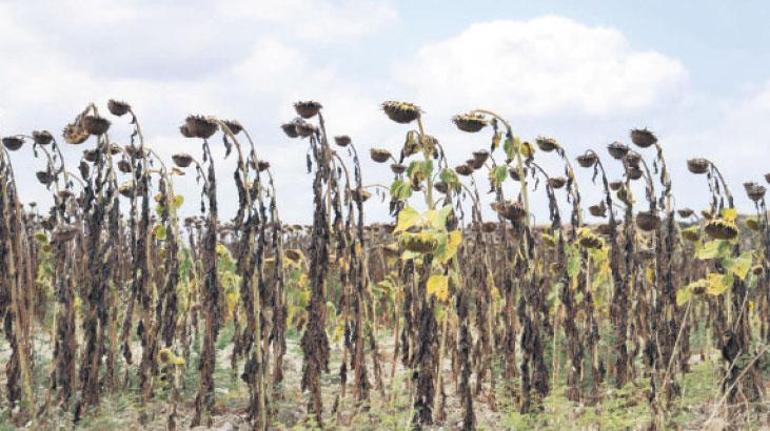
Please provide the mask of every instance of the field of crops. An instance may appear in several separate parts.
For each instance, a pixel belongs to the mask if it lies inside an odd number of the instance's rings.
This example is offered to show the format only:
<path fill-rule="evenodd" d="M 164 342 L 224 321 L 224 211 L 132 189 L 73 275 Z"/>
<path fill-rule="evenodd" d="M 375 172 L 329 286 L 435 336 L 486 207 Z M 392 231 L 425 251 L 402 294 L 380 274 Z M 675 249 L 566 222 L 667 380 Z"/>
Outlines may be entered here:
<path fill-rule="evenodd" d="M 659 139 L 648 129 L 631 129 L 626 142 L 576 153 L 553 138 L 520 138 L 502 116 L 481 108 L 450 119 L 472 145 L 466 154 L 446 154 L 418 106 L 390 100 L 382 104 L 383 119 L 403 126 L 404 140 L 361 149 L 349 135 L 328 136 L 320 102 L 296 102 L 296 118 L 279 127 L 307 153 L 307 175 L 313 178 L 312 225 L 287 224 L 281 217 L 274 175 L 299 173 L 274 172 L 244 124 L 211 116 L 188 116 L 179 129 L 192 150 L 163 161 L 144 138 L 139 116 L 126 102 L 110 100 L 105 108 L 90 104 L 61 132 L 4 130 L 0 152 L 0 398 L 0 429 L 187 429 L 194 426 L 224 429 L 651 429 L 761 426 L 766 419 L 765 382 L 770 364 L 770 237 L 763 179 L 730 188 L 713 161 L 694 157 L 684 166 L 669 166 Z M 702 209 L 676 208 L 669 172 L 687 169 L 704 190 Z M 31 206 L 18 192 L 15 171 L 32 169 L 53 203 L 50 209 Z M 393 175 L 390 184 L 367 184 L 360 164 L 365 156 Z M 237 189 L 237 212 L 232 219 L 219 215 L 217 190 Z M 367 223 L 365 211 L 378 197 L 388 205 L 391 223 Z M 175 194 L 175 178 L 184 175 L 196 178 L 201 200 Z M 234 172 L 223 172 L 211 150 L 215 144 L 236 160 Z M 80 164 L 65 167 L 63 148 L 81 147 Z M 756 206 L 754 214 L 738 214 L 732 192 Z M 594 188 L 602 195 L 599 203 L 581 200 L 582 188 Z M 131 136 L 111 136 L 113 122 L 130 124 Z M 547 208 L 549 221 L 534 223 L 534 208 Z M 609 178 L 609 163 L 622 168 L 623 177 Z M 584 223 L 588 213 L 604 223 Z"/>

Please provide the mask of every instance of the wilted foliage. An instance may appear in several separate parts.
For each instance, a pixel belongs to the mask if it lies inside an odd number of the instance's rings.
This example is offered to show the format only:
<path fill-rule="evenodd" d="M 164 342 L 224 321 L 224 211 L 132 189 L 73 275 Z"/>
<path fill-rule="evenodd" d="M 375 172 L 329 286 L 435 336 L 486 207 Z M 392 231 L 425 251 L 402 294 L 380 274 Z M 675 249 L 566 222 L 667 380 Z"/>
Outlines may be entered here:
<path fill-rule="evenodd" d="M 634 386 L 651 430 L 672 427 L 694 358 L 716 351 L 722 368 L 717 409 L 727 406 L 727 418 L 745 417 L 762 405 L 770 325 L 770 235 L 764 185 L 744 182 L 745 199 L 757 210 L 751 217 L 738 214 L 729 186 L 714 162 L 702 157 L 690 158 L 682 169 L 706 179 L 709 200 L 703 212 L 677 207 L 661 137 L 646 129 L 632 129 L 626 139 L 608 144 L 606 158 L 590 148 L 575 157 L 568 146 L 549 136 L 524 141 L 501 115 L 479 108 L 450 119 L 469 142 L 488 139 L 463 154 L 447 154 L 439 139 L 426 131 L 427 114 L 416 104 L 390 100 L 381 104 L 386 117 L 404 130 L 404 142 L 379 144 L 359 159 L 359 138 L 328 134 L 322 103 L 302 100 L 294 104 L 297 117 L 279 127 L 306 149 L 306 168 L 312 177 L 313 211 L 311 225 L 288 225 L 281 221 L 271 165 L 242 122 L 209 115 L 189 115 L 178 129 L 189 148 L 164 160 L 153 150 L 130 103 L 110 99 L 104 114 L 91 103 L 56 135 L 46 130 L 3 136 L 0 153 L 0 311 L 4 386 L 2 412 L 14 425 L 44 428 L 58 415 L 80 426 L 115 394 L 134 392 L 139 426 L 162 422 L 167 429 L 214 425 L 235 397 L 235 414 L 252 429 L 266 430 L 304 423 L 321 428 L 383 426 L 377 408 L 398 417 L 396 429 L 497 427 L 484 413 L 500 411 L 529 418 L 549 417 L 550 401 L 563 396 L 575 410 L 602 405 L 603 400 Z M 17 191 L 15 167 L 33 165 L 38 187 L 51 195 L 50 210 L 24 201 Z M 198 215 L 175 189 L 176 176 L 194 175 L 200 190 Z M 218 191 L 234 187 L 238 205 L 232 220 L 219 217 Z M 220 143 L 236 166 L 223 182 L 213 147 Z M 364 210 L 386 202 L 391 222 L 367 224 Z M 75 171 L 65 165 L 61 143 L 85 149 Z M 371 159 L 370 167 L 393 177 L 389 184 L 367 184 L 362 167 Z M 120 141 L 112 135 L 126 121 L 131 134 Z M 595 201 L 585 204 L 582 195 L 596 187 Z M 560 166 L 550 173 L 548 159 Z M 294 344 L 302 359 L 291 357 Z M 545 209 L 549 219 L 535 219 Z"/>

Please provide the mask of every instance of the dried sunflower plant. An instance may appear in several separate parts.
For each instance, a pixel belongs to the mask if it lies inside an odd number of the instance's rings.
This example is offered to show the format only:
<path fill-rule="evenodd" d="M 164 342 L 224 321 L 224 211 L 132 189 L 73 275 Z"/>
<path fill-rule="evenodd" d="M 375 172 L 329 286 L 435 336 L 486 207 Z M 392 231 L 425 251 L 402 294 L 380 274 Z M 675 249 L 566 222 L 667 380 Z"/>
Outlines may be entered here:
<path fill-rule="evenodd" d="M 544 428 L 565 422 L 577 428 L 631 427 L 643 421 L 646 428 L 709 427 L 717 416 L 748 429 L 760 422 L 770 329 L 770 233 L 764 184 L 748 180 L 740 197 L 732 195 L 727 179 L 712 161 L 698 156 L 687 161 L 687 171 L 707 180 L 707 209 L 678 208 L 661 138 L 648 129 L 632 129 L 626 139 L 606 144 L 607 158 L 590 148 L 572 155 L 572 145 L 544 135 L 528 140 L 514 133 L 514 124 L 493 110 L 475 109 L 448 119 L 468 143 L 482 138 L 482 146 L 448 148 L 426 129 L 427 114 L 415 103 L 387 100 L 380 108 L 404 140 L 394 144 L 327 132 L 323 104 L 308 99 L 294 103 L 295 118 L 279 127 L 305 150 L 313 203 L 306 225 L 285 223 L 279 215 L 278 175 L 259 143 L 240 121 L 190 114 L 181 125 L 182 145 L 200 145 L 200 149 L 176 152 L 167 161 L 154 149 L 132 104 L 114 99 L 102 107 L 88 103 L 58 135 L 42 129 L 3 136 L 0 151 L 0 355 L 1 359 L 0 426 L 42 429 L 89 426 L 103 419 L 147 428 L 226 427 L 225 420 L 258 431 L 305 426 L 322 429 Z M 33 202 L 17 186 L 30 163 L 41 201 Z M 381 166 L 390 178 L 384 185 L 364 182 L 370 165 Z M 186 207 L 180 176 L 194 176 L 197 186 Z M 709 399 L 706 418 L 692 416 L 692 398 Z M 233 214 L 219 210 L 219 200 L 233 190 Z M 751 214 L 739 214 L 740 199 L 753 206 Z M 111 416 L 115 404 L 128 413 Z"/>

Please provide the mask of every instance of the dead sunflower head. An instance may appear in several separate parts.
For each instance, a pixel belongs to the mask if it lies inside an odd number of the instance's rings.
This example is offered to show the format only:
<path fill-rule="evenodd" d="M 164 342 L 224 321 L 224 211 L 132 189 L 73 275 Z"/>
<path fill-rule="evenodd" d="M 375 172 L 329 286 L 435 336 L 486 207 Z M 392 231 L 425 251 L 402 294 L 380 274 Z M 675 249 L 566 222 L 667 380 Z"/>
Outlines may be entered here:
<path fill-rule="evenodd" d="M 395 174 L 401 174 L 405 172 L 407 168 L 405 165 L 401 164 L 394 163 L 390 165 L 390 167 L 391 171 Z"/>
<path fill-rule="evenodd" d="M 619 181 L 613 181 L 609 182 L 609 188 L 613 191 L 617 191 L 623 187 L 624 183 L 625 182 L 621 181 L 617 180 Z"/>
<path fill-rule="evenodd" d="M 47 171 L 40 171 L 36 172 L 36 176 L 39 182 L 42 184 L 47 186 L 51 184 L 54 180 L 54 176 L 50 172 L 46 170 Z"/>
<path fill-rule="evenodd" d="M 464 176 L 468 176 L 472 174 L 474 169 L 472 168 L 474 167 L 467 165 L 469 164 L 463 164 L 456 166 L 454 169 L 457 174 Z"/>
<path fill-rule="evenodd" d="M 446 194 L 448 191 L 448 184 L 442 181 L 436 181 L 433 185 L 434 189 L 438 191 L 443 194 Z"/>
<path fill-rule="evenodd" d="M 312 124 L 301 119 L 295 119 L 294 124 L 295 130 L 299 137 L 304 138 L 309 137 L 313 135 L 317 132 L 317 128 Z"/>
<path fill-rule="evenodd" d="M 421 114 L 420 108 L 416 105 L 411 103 L 395 101 L 387 101 L 382 104 L 383 110 L 392 121 L 403 124 L 407 124 L 418 119 Z"/>
<path fill-rule="evenodd" d="M 475 170 L 477 170 L 484 166 L 483 162 L 481 162 L 475 158 L 471 158 L 466 160 L 466 164 Z"/>
<path fill-rule="evenodd" d="M 536 144 L 540 150 L 545 152 L 549 152 L 553 151 L 559 147 L 559 145 L 555 139 L 541 136 L 536 138 Z"/>
<path fill-rule="evenodd" d="M 185 120 L 185 125 L 188 131 L 192 136 L 203 139 L 207 139 L 214 135 L 218 131 L 218 126 L 216 122 L 201 115 L 190 115 Z"/>
<path fill-rule="evenodd" d="M 32 137 L 34 141 L 37 145 L 49 145 L 54 139 L 52 134 L 46 130 L 39 131 L 32 131 Z"/>
<path fill-rule="evenodd" d="M 2 142 L 5 147 L 10 151 L 16 151 L 20 149 L 24 144 L 24 140 L 20 137 L 15 136 L 6 137 L 2 138 Z"/>
<path fill-rule="evenodd" d="M 81 119 L 83 129 L 91 135 L 98 136 L 103 134 L 107 132 L 111 124 L 109 120 L 100 116 L 94 115 L 87 115 Z"/>
<path fill-rule="evenodd" d="M 717 218 L 709 221 L 705 226 L 704 230 L 711 238 L 718 239 L 729 240 L 738 236 L 738 229 L 734 222 L 725 220 L 721 218 Z"/>
<path fill-rule="evenodd" d="M 489 157 L 489 152 L 485 150 L 479 150 L 481 151 L 476 151 L 472 153 L 472 155 L 476 163 L 483 165 L 487 160 Z"/>
<path fill-rule="evenodd" d="M 598 156 L 593 151 L 589 150 L 584 153 L 584 154 L 577 157 L 577 161 L 580 166 L 584 168 L 591 168 L 596 164 L 598 160 Z"/>
<path fill-rule="evenodd" d="M 294 122 L 288 122 L 290 123 L 285 123 L 281 125 L 281 128 L 284 132 L 289 138 L 296 138 L 299 136 L 298 132 L 296 128 L 296 123 Z"/>
<path fill-rule="evenodd" d="M 580 235 L 578 242 L 580 246 L 589 249 L 601 249 L 603 246 L 603 240 L 598 236 L 590 232 L 586 231 Z"/>
<path fill-rule="evenodd" d="M 65 140 L 68 144 L 77 145 L 81 144 L 87 140 L 90 135 L 83 128 L 80 124 L 73 123 L 66 126 L 63 131 L 63 136 Z"/>
<path fill-rule="evenodd" d="M 630 167 L 639 169 L 641 161 L 641 155 L 634 151 L 629 151 L 623 156 L 623 161 L 626 167 Z"/>
<path fill-rule="evenodd" d="M 550 177 L 548 180 L 548 185 L 553 189 L 560 189 L 565 186 L 567 181 L 566 178 L 562 177 L 563 176 L 559 176 L 557 177 Z"/>
<path fill-rule="evenodd" d="M 391 159 L 392 155 L 388 150 L 384 149 L 376 148 L 372 148 L 370 151 L 370 156 L 372 160 L 378 163 L 384 163 Z"/>
<path fill-rule="evenodd" d="M 358 188 L 350 191 L 352 199 L 356 202 L 362 203 L 369 199 L 371 197 L 371 193 L 368 191 L 362 188 Z"/>
<path fill-rule="evenodd" d="M 226 120 L 222 122 L 224 123 L 224 125 L 228 128 L 233 135 L 237 135 L 243 130 L 243 126 L 236 120 Z"/>
<path fill-rule="evenodd" d="M 629 179 L 634 180 L 638 180 L 643 177 L 643 172 L 640 168 L 636 167 L 629 167 L 626 172 L 627 175 Z"/>
<path fill-rule="evenodd" d="M 131 108 L 129 104 L 125 102 L 112 99 L 108 100 L 108 109 L 110 113 L 116 116 L 122 116 L 129 112 Z"/>
<path fill-rule="evenodd" d="M 480 114 L 474 113 L 463 114 L 454 116 L 452 120 L 458 129 L 465 132 L 474 133 L 479 131 L 483 129 L 488 123 L 484 116 Z"/>
<path fill-rule="evenodd" d="M 305 119 L 309 119 L 317 115 L 320 110 L 322 106 L 319 102 L 315 101 L 299 101 L 294 104 L 295 112 L 301 117 Z"/>
<path fill-rule="evenodd" d="M 186 153 L 179 153 L 172 155 L 172 159 L 175 164 L 180 168 L 186 168 L 190 166 L 194 159 L 190 154 Z"/>
<path fill-rule="evenodd" d="M 704 174 L 708 172 L 710 166 L 710 162 L 704 158 L 694 158 L 687 161 L 687 166 L 689 171 L 694 174 Z"/>
<path fill-rule="evenodd" d="M 399 242 L 406 250 L 418 253 L 428 253 L 434 250 L 438 245 L 438 241 L 435 237 L 426 235 L 423 233 L 410 233 L 406 232 L 399 238 Z"/>
<path fill-rule="evenodd" d="M 607 207 L 604 201 L 602 201 L 598 204 L 597 204 L 589 206 L 589 212 L 592 216 L 597 217 L 602 217 L 602 218 L 606 216 Z"/>
<path fill-rule="evenodd" d="M 124 173 L 128 173 L 132 172 L 132 167 L 130 163 L 126 160 L 123 159 L 119 161 L 117 165 L 119 170 Z"/>
<path fill-rule="evenodd" d="M 635 129 L 631 130 L 630 135 L 633 143 L 637 146 L 643 148 L 647 148 L 657 143 L 658 139 L 653 133 L 645 128 L 646 129 Z"/>
<path fill-rule="evenodd" d="M 87 149 L 83 151 L 83 159 L 84 159 L 89 162 L 92 163 L 96 162 L 98 158 L 98 150 L 94 149 Z"/>
<path fill-rule="evenodd" d="M 688 208 L 682 208 L 677 211 L 678 215 L 682 218 L 689 218 L 693 216 L 694 215 L 694 211 L 692 209 Z"/>
<path fill-rule="evenodd" d="M 626 155 L 629 151 L 629 147 L 621 143 L 616 141 L 608 145 L 608 151 L 611 156 L 612 157 L 617 160 L 622 160 Z"/>
<path fill-rule="evenodd" d="M 339 136 L 335 136 L 334 138 L 335 144 L 341 147 L 347 147 L 352 142 L 351 138 L 347 135 L 341 135 Z"/>
<path fill-rule="evenodd" d="M 744 187 L 748 196 L 752 201 L 757 202 L 763 199 L 766 193 L 766 188 L 758 183 L 752 182 L 744 183 Z"/>
<path fill-rule="evenodd" d="M 696 242 L 700 239 L 700 234 L 697 226 L 693 226 L 688 228 L 681 231 L 682 235 L 682 237 L 691 242 Z"/>
<path fill-rule="evenodd" d="M 656 214 L 652 212 L 648 211 L 640 211 L 636 216 L 635 220 L 638 227 L 643 231 L 652 231 L 658 229 L 661 223 L 660 217 Z"/>
<path fill-rule="evenodd" d="M 259 172 L 263 172 L 269 169 L 271 165 L 268 161 L 262 160 L 261 160 L 257 162 L 256 167 Z"/>
<path fill-rule="evenodd" d="M 148 150 L 146 150 L 142 151 L 141 148 L 133 144 L 129 144 L 124 147 L 126 154 L 135 159 L 141 159 L 143 156 L 148 154 Z"/>
<path fill-rule="evenodd" d="M 520 202 L 506 201 L 504 202 L 493 202 L 491 205 L 493 210 L 494 210 L 501 216 L 509 221 L 518 222 L 524 219 L 528 216 L 527 212 L 523 205 Z"/>

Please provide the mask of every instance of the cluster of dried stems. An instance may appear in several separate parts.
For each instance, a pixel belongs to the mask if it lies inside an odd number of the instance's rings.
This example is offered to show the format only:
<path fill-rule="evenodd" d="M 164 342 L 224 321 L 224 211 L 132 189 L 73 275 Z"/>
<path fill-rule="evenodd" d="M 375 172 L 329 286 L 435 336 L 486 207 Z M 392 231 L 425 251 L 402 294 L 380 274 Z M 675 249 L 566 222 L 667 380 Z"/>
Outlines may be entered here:
<path fill-rule="evenodd" d="M 586 224 L 573 160 L 555 139 L 540 137 L 529 143 L 516 136 L 509 122 L 493 111 L 478 109 L 452 118 L 462 132 L 491 131 L 491 144 L 452 168 L 438 139 L 427 132 L 419 106 L 388 100 L 382 109 L 393 122 L 410 127 L 399 152 L 370 148 L 373 161 L 390 164 L 394 182 L 389 186 L 364 184 L 358 150 L 348 135 L 329 136 L 320 102 L 296 102 L 297 118 L 280 126 L 288 137 L 307 142 L 307 169 L 313 176 L 313 215 L 311 226 L 282 224 L 270 164 L 259 157 L 255 143 L 241 122 L 209 116 L 188 116 L 179 132 L 200 145 L 200 157 L 178 152 L 168 166 L 146 142 L 138 118 L 129 104 L 111 99 L 106 107 L 115 120 L 127 118 L 132 133 L 123 147 L 110 138 L 110 122 L 93 103 L 79 113 L 61 134 L 67 146 L 88 144 L 75 173 L 65 167 L 61 142 L 47 130 L 4 137 L 0 149 L 0 314 L 10 353 L 5 366 L 5 406 L 18 425 L 61 409 L 77 422 L 107 394 L 136 387 L 142 422 L 149 421 L 149 403 L 159 398 L 169 401 L 167 428 L 178 428 L 185 374 L 194 374 L 197 387 L 189 426 L 211 425 L 215 411 L 215 369 L 226 366 L 245 383 L 249 396 L 244 416 L 255 429 L 270 429 L 276 415 L 275 401 L 284 399 L 287 336 L 297 329 L 303 357 L 300 387 L 307 395 L 307 416 L 320 428 L 370 407 L 373 396 L 392 406 L 407 393 L 411 410 L 408 428 L 446 423 L 452 393 L 460 410 L 459 428 L 476 429 L 475 403 L 514 405 L 522 413 L 543 411 L 545 398 L 563 384 L 568 400 L 590 404 L 601 402 L 603 385 L 643 384 L 652 413 L 650 428 L 663 428 L 692 357 L 691 337 L 705 330 L 724 361 L 723 402 L 732 407 L 762 399 L 763 344 L 770 339 L 770 234 L 763 186 L 754 182 L 743 185 L 757 211 L 740 230 L 731 192 L 716 165 L 702 157 L 688 160 L 688 171 L 706 177 L 711 202 L 700 218 L 690 209 L 675 209 L 669 172 L 658 137 L 644 128 L 630 131 L 631 146 L 616 141 L 607 147 L 623 178 L 611 181 L 607 163 L 592 149 L 573 159 L 590 173 L 603 198 L 587 210 L 607 223 Z M 27 211 L 17 190 L 10 153 L 28 149 L 41 166 L 36 178 L 52 194 L 53 206 L 43 214 L 32 204 Z M 239 205 L 231 222 L 221 222 L 218 211 L 216 161 L 211 148 L 216 136 L 237 159 L 233 177 Z M 193 172 L 200 187 L 200 214 L 180 220 L 181 197 L 174 192 L 174 177 Z M 364 203 L 375 193 L 388 201 L 393 224 L 365 224 Z M 51 362 L 45 383 L 36 378 L 35 350 L 45 343 L 52 345 Z M 329 373 L 333 343 L 340 346 L 339 388 L 323 388 L 321 375 Z M 234 329 L 229 364 L 223 364 L 216 345 L 225 324 Z M 534 224 L 534 202 L 547 202 L 549 223 Z M 485 205 L 478 181 L 486 179 L 493 220 L 484 221 Z M 561 172 L 548 173 L 541 161 L 555 155 Z M 393 338 L 389 369 L 383 345 L 383 336 Z M 403 387 L 395 375 L 402 366 L 410 375 Z M 638 203 L 633 191 L 641 189 L 644 197 Z"/>

